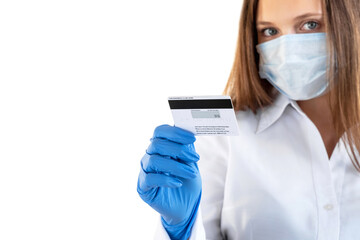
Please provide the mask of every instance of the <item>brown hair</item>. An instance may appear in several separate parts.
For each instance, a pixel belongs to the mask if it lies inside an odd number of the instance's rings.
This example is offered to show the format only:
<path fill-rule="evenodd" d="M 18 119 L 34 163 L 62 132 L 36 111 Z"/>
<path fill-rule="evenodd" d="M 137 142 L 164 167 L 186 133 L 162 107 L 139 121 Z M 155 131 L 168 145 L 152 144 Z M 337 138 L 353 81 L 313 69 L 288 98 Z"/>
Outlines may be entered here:
<path fill-rule="evenodd" d="M 342 138 L 351 154 L 351 159 L 356 170 L 360 172 L 360 163 L 358 157 L 356 156 L 360 149 L 360 65 L 360 0 L 321 0 L 322 2 L 327 35 L 329 58 L 328 79 L 330 87 L 329 101 L 335 130 L 337 139 Z M 239 26 L 239 31 L 234 62 L 224 93 L 231 96 L 235 110 L 242 110 L 251 109 L 255 114 L 258 108 L 261 108 L 272 103 L 277 92 L 273 86 L 265 79 L 260 78 L 258 72 L 259 57 L 255 47 L 257 43 L 256 18 L 256 13 L 258 5 L 258 0 L 244 0 L 242 10 Z"/>

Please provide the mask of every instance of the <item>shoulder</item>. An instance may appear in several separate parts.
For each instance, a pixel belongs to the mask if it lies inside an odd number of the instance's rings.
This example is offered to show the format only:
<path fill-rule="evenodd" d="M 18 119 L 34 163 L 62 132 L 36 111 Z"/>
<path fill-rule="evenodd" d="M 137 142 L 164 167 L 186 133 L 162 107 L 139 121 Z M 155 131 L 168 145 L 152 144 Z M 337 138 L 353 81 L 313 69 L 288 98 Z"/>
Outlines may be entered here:
<path fill-rule="evenodd" d="M 235 112 L 239 128 L 241 134 L 254 132 L 252 133 L 255 133 L 260 119 L 261 111 L 262 113 L 261 109 L 258 109 L 255 113 L 249 109 L 247 110 L 241 111 L 237 111 Z"/>
<path fill-rule="evenodd" d="M 195 143 L 196 150 L 201 154 L 206 154 L 204 155 L 213 154 L 225 154 L 229 149 L 231 142 L 234 138 L 246 138 L 251 136 L 249 135 L 254 135 L 256 131 L 258 123 L 259 115 L 261 111 L 260 110 L 254 113 L 250 110 L 244 111 L 236 111 L 235 113 L 239 130 L 239 136 L 197 136 L 197 139 Z"/>

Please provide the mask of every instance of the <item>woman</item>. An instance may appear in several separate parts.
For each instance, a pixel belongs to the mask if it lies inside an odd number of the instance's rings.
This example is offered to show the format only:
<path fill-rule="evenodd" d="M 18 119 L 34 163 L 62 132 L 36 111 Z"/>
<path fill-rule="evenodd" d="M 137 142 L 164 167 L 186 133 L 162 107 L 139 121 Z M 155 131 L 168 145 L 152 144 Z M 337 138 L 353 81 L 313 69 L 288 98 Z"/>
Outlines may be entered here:
<path fill-rule="evenodd" d="M 279 240 L 336 239 L 345 240 L 360 239 L 358 228 L 360 224 L 360 168 L 358 151 L 360 146 L 359 118 L 360 82 L 359 64 L 360 60 L 360 2 L 355 0 L 244 0 L 235 61 L 225 92 L 232 97 L 240 130 L 240 137 L 207 137 L 199 138 L 194 149 L 195 136 L 179 128 L 164 125 L 156 128 L 150 145 L 142 160 L 138 183 L 138 192 L 141 198 L 161 214 L 161 224 L 156 239 L 224 239 L 257 240 L 274 239 Z"/>

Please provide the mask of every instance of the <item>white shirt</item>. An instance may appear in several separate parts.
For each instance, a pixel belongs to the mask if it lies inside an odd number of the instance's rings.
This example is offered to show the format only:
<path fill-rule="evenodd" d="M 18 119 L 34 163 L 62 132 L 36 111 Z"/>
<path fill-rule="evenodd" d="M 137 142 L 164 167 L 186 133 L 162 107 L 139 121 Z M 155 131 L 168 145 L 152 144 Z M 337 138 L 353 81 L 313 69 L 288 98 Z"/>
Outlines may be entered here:
<path fill-rule="evenodd" d="M 349 155 L 342 140 L 338 142 L 329 160 L 326 149 L 320 134 L 313 122 L 305 115 L 296 102 L 279 93 L 273 104 L 258 111 L 256 115 L 249 111 L 240 111 L 236 113 L 241 135 L 234 137 L 198 137 L 195 146 L 200 156 L 199 166 L 203 185 L 203 192 L 200 208 L 190 239 L 202 240 L 206 239 L 217 240 L 225 239 L 232 240 L 360 240 L 360 175 L 353 166 Z M 170 239 L 160 223 L 155 239 Z"/>

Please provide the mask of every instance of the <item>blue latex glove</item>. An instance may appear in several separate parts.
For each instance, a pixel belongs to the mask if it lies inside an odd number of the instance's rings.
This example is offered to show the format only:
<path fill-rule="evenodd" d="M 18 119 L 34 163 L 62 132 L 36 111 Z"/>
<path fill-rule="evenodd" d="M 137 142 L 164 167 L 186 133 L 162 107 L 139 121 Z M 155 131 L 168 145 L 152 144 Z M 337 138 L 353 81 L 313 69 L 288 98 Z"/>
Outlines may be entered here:
<path fill-rule="evenodd" d="M 141 161 L 141 168 L 138 180 L 137 190 L 141 198 L 154 209 L 161 214 L 161 220 L 171 239 L 188 239 L 197 214 L 201 196 L 201 179 L 197 164 L 199 156 L 196 152 L 193 144 L 196 139 L 192 133 L 179 128 L 166 125 L 161 125 L 155 129 L 151 143 Z"/>

